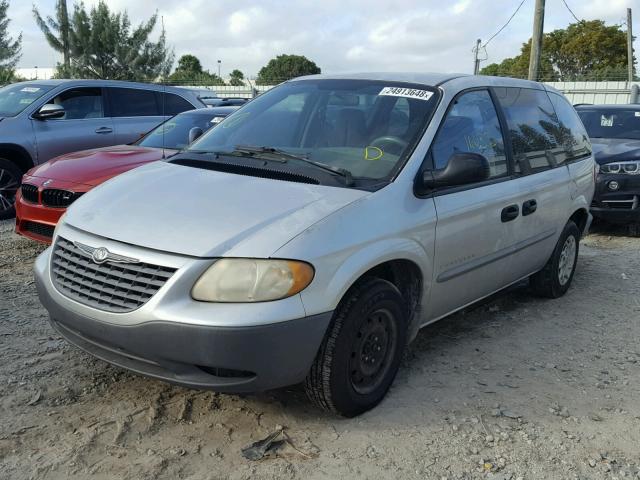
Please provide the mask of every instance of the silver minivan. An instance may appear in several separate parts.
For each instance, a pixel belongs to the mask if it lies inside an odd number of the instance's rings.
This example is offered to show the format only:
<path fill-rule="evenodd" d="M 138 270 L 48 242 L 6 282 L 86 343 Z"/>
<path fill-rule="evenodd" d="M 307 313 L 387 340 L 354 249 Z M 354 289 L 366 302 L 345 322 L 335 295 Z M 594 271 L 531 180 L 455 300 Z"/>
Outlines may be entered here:
<path fill-rule="evenodd" d="M 434 74 L 382 74 L 311 76 L 288 81 L 246 104 L 175 157 L 142 167 L 111 180 L 79 199 L 59 222 L 52 244 L 35 262 L 36 286 L 56 330 L 70 342 L 113 364 L 169 382 L 224 392 L 253 392 L 304 382 L 310 400 L 324 409 L 351 417 L 380 403 L 396 375 L 406 345 L 422 327 L 528 277 L 533 291 L 549 298 L 561 297 L 569 288 L 577 264 L 579 240 L 590 224 L 589 208 L 594 190 L 594 163 L 588 138 L 574 109 L 560 93 L 539 83 L 504 78 Z"/>

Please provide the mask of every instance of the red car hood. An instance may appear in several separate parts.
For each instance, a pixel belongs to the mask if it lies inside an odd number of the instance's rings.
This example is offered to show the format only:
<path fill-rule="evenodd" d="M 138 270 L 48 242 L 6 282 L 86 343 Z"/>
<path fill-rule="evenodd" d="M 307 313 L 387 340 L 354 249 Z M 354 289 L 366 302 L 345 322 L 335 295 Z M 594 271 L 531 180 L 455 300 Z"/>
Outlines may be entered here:
<path fill-rule="evenodd" d="M 128 145 L 114 146 L 76 152 L 57 157 L 36 167 L 29 172 L 31 176 L 96 186 L 117 175 L 125 172 L 146 163 L 161 160 L 163 156 L 163 150 L 158 148 L 152 148 Z M 166 157 L 176 152 L 172 150 L 165 150 Z"/>

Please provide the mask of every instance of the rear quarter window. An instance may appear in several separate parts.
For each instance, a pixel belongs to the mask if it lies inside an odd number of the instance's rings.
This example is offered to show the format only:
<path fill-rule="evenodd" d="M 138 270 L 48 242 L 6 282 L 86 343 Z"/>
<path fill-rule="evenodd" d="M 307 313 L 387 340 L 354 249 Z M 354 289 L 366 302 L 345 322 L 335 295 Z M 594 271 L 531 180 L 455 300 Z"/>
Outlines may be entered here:
<path fill-rule="evenodd" d="M 158 96 L 159 97 L 160 109 L 163 115 L 170 116 L 176 115 L 185 111 L 194 109 L 193 105 L 179 95 L 170 93 L 159 93 Z"/>
<path fill-rule="evenodd" d="M 580 118 L 571 104 L 562 96 L 552 92 L 549 96 L 554 107 L 557 117 L 559 125 L 559 129 L 555 132 L 557 142 L 565 149 L 566 161 L 571 161 L 586 157 L 591 154 L 591 147 L 587 132 Z"/>

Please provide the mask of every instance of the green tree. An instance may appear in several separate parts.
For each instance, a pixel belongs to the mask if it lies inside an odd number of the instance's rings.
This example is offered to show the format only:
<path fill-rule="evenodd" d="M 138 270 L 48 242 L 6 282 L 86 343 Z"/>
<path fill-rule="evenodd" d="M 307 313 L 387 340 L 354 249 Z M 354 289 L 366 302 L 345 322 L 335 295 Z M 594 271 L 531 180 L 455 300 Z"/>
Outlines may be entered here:
<path fill-rule="evenodd" d="M 312 61 L 303 56 L 282 54 L 269 61 L 265 66 L 260 69 L 256 82 L 259 85 L 271 85 L 280 83 L 286 80 L 300 76 L 321 73 L 321 69 Z"/>
<path fill-rule="evenodd" d="M 11 80 L 14 76 L 14 69 L 21 56 L 21 49 L 22 33 L 15 39 L 8 34 L 8 28 L 10 20 L 7 16 L 7 12 L 9 5 L 8 0 L 0 0 L 0 78 L 3 83 Z"/>
<path fill-rule="evenodd" d="M 43 33 L 47 41 L 52 48 L 63 55 L 63 64 L 57 66 L 57 76 L 63 78 L 71 76 L 71 66 L 70 59 L 71 55 L 70 46 L 70 37 L 71 29 L 66 0 L 57 0 L 55 7 L 55 18 L 47 16 L 46 20 L 41 16 L 37 8 L 34 3 L 32 11 L 38 26 Z"/>
<path fill-rule="evenodd" d="M 229 84 L 232 86 L 242 86 L 245 84 L 244 81 L 244 73 L 237 69 L 234 69 L 230 74 L 230 80 Z"/>
<path fill-rule="evenodd" d="M 625 74 L 627 62 L 626 51 L 626 32 L 616 25 L 607 27 L 601 19 L 570 24 L 566 29 L 559 29 L 543 35 L 541 66 L 539 78 L 545 80 L 582 80 L 591 78 L 601 80 L 616 79 Z M 482 75 L 506 75 L 518 77 L 527 77 L 531 40 L 527 42 L 522 45 L 521 52 L 518 56 L 505 59 L 501 63 L 489 65 L 481 70 Z"/>
<path fill-rule="evenodd" d="M 70 40 L 73 59 L 71 68 L 74 76 L 84 78 L 94 78 L 151 81 L 168 75 L 173 61 L 173 54 L 166 45 L 165 33 L 163 29 L 157 42 L 148 40 L 157 22 L 157 13 L 149 19 L 132 29 L 127 13 L 112 13 L 106 3 L 101 0 L 89 12 L 82 2 L 75 4 L 71 25 Z"/>
<path fill-rule="evenodd" d="M 88 11 L 83 2 L 75 3 L 73 14 L 70 19 L 66 11 L 66 3 L 60 0 L 56 5 L 56 19 L 49 17 L 44 21 L 34 6 L 34 15 L 38 24 L 51 46 L 64 54 L 68 51 L 68 66 L 64 63 L 58 66 L 57 77 L 66 76 L 73 78 L 92 78 L 151 81 L 164 77 L 168 74 L 173 63 L 173 52 L 167 47 L 164 28 L 156 42 L 149 39 L 157 23 L 157 14 L 152 15 L 150 19 L 133 28 L 126 12 L 111 12 L 105 1 L 102 0 Z"/>
<path fill-rule="evenodd" d="M 224 81 L 218 75 L 210 73 L 208 70 L 203 70 L 200 60 L 195 56 L 191 54 L 187 54 L 180 57 L 175 71 L 169 76 L 168 81 L 175 84 L 190 85 L 225 85 Z"/>

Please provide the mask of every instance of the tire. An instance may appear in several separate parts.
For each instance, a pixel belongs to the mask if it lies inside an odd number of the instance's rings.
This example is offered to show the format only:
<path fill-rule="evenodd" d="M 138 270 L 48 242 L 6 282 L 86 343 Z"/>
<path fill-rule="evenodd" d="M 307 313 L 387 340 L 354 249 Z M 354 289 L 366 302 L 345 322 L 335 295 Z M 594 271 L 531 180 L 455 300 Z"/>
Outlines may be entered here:
<path fill-rule="evenodd" d="M 570 287 L 576 268 L 579 249 L 580 232 L 574 221 L 569 221 L 566 225 L 551 256 L 543 269 L 530 277 L 530 284 L 533 290 L 537 295 L 549 298 L 558 298 L 564 295 Z"/>
<path fill-rule="evenodd" d="M 334 316 L 305 382 L 305 390 L 310 400 L 322 409 L 347 417 L 354 417 L 374 407 L 382 400 L 396 376 L 407 342 L 407 308 L 399 291 L 391 282 L 374 278 L 365 280 L 350 290 L 335 311 Z"/>
<path fill-rule="evenodd" d="M 6 159 L 0 158 L 0 220 L 10 219 L 15 217 L 15 196 L 21 182 L 22 174 L 21 170 L 12 162 Z"/>
<path fill-rule="evenodd" d="M 628 225 L 628 235 L 632 237 L 640 237 L 640 223 L 632 223 Z"/>

